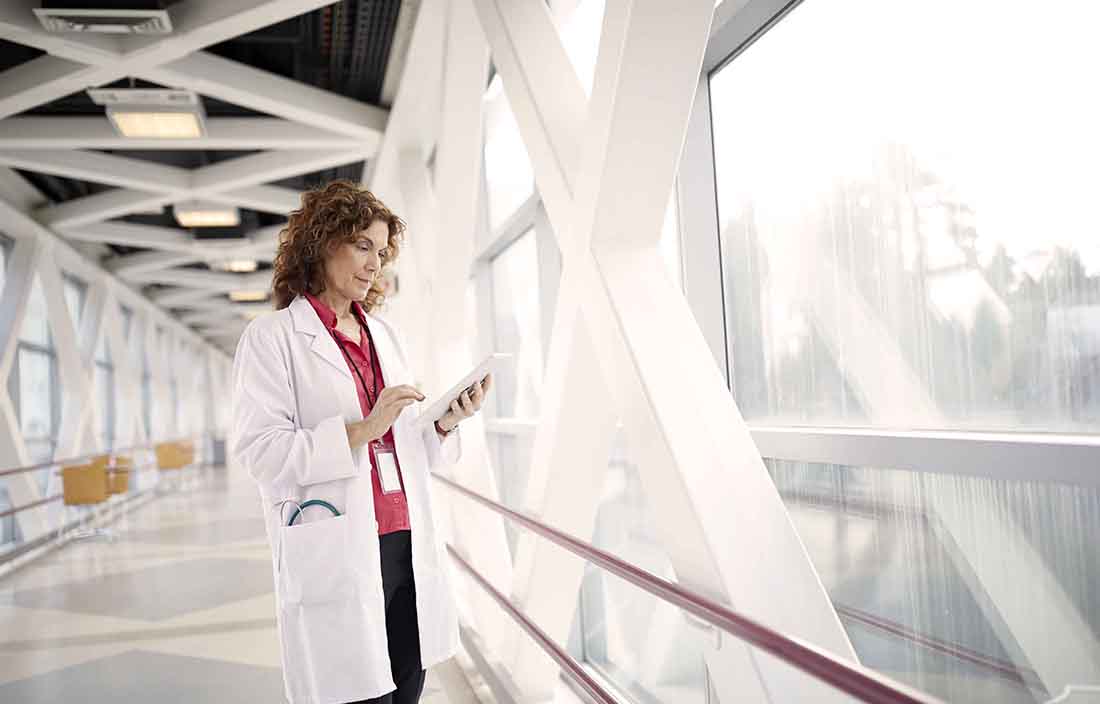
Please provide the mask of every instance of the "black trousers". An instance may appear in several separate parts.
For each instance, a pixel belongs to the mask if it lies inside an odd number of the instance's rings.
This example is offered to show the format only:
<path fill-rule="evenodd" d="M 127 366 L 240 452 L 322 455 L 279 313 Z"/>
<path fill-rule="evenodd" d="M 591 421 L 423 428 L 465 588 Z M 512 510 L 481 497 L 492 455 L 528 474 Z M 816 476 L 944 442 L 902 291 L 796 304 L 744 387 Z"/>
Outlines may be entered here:
<path fill-rule="evenodd" d="M 386 534 L 379 537 L 389 655 L 392 675 L 397 689 L 380 697 L 360 701 L 353 704 L 418 704 L 427 674 L 422 666 L 421 658 L 411 551 L 411 532 L 406 530 Z"/>

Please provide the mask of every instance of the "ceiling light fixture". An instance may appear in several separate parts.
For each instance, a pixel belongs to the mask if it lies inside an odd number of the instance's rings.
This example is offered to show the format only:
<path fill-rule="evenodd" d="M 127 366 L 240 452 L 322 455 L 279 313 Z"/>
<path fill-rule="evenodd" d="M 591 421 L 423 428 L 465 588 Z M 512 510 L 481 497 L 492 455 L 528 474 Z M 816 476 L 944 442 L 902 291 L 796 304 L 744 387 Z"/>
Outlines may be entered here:
<path fill-rule="evenodd" d="M 173 210 L 176 221 L 181 227 L 188 228 L 215 227 L 237 227 L 240 223 L 240 214 L 238 208 L 217 203 L 199 201 L 188 201 L 173 205 Z"/>
<path fill-rule="evenodd" d="M 163 0 L 42 0 L 40 8 L 32 8 L 44 28 L 49 32 L 78 33 L 141 34 L 166 34 L 172 32 L 172 24 Z"/>
<path fill-rule="evenodd" d="M 209 263 L 210 266 L 223 271 L 237 273 L 248 273 L 255 272 L 258 268 L 258 262 L 254 259 L 227 259 Z"/>
<path fill-rule="evenodd" d="M 232 301 L 239 302 L 260 302 L 266 300 L 268 296 L 268 291 L 264 290 L 236 290 L 229 292 L 229 297 Z"/>
<path fill-rule="evenodd" d="M 205 115 L 202 103 L 197 94 L 189 90 L 128 88 L 130 89 L 88 89 L 87 94 L 97 104 L 105 106 L 108 119 L 121 136 L 142 139 L 196 139 L 205 135 Z"/>

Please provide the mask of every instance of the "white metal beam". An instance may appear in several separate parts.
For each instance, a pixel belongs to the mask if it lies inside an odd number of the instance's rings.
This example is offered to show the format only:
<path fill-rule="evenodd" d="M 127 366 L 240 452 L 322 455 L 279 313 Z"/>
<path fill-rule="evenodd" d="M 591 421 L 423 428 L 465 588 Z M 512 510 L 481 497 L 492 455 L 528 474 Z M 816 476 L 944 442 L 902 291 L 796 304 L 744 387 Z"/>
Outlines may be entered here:
<path fill-rule="evenodd" d="M 347 135 L 361 140 L 360 146 L 372 151 L 376 148 L 386 124 L 387 114 L 386 110 L 285 78 L 205 52 L 199 52 L 162 65 L 139 68 L 133 73 L 138 77 L 161 84 L 190 89 L 205 95 L 271 115 L 316 126 L 320 129 Z"/>
<path fill-rule="evenodd" d="M 34 170 L 36 164 L 49 172 L 112 183 L 134 185 L 140 188 L 123 188 L 80 198 L 39 209 L 38 216 L 41 221 L 56 227 L 70 228 L 190 199 L 205 199 L 282 214 L 299 206 L 300 195 L 295 191 L 281 187 L 261 184 L 301 173 L 333 167 L 362 159 L 364 154 L 356 150 L 324 151 L 306 156 L 300 151 L 263 152 L 205 166 L 189 172 L 180 168 L 160 166 L 122 157 L 91 152 L 64 152 L 40 150 L 13 152 L 7 157 L 24 168 Z M 137 180 L 130 173 L 136 171 L 142 177 Z"/>
<path fill-rule="evenodd" d="M 110 150 L 319 150 L 348 149 L 363 150 L 364 145 L 361 139 L 278 118 L 258 117 L 241 118 L 231 117 L 208 117 L 205 121 L 206 135 L 192 139 L 144 139 L 120 136 L 105 117 L 73 116 L 35 116 L 31 117 L 12 117 L 0 121 L 0 150 L 20 149 L 41 150 L 97 149 Z"/>
<path fill-rule="evenodd" d="M 204 257 L 194 252 L 154 251 L 125 255 L 109 261 L 105 265 L 107 269 L 124 279 L 139 281 L 145 276 L 156 272 L 202 261 Z"/>
<path fill-rule="evenodd" d="M 95 224 L 107 219 L 126 215 L 137 212 L 145 212 L 162 207 L 172 202 L 175 198 L 162 192 L 154 193 L 129 189 L 115 189 L 53 205 L 43 206 L 34 211 L 36 219 L 44 225 L 56 228 L 70 228 Z M 65 236 L 71 236 L 66 231 Z"/>
<path fill-rule="evenodd" d="M 21 169 L 143 191 L 155 190 L 169 194 L 187 194 L 192 186 L 191 172 L 183 168 L 159 164 L 150 161 L 84 150 L 71 151 L 14 149 L 0 151 L 0 164 Z"/>
<path fill-rule="evenodd" d="M 0 95 L 0 117 L 6 117 L 92 86 L 97 86 L 130 76 L 137 76 L 143 70 L 187 56 L 212 44 L 330 4 L 334 0 L 227 0 L 212 3 L 199 0 L 189 0 L 173 7 L 173 15 L 178 17 L 175 30 L 169 37 L 134 38 L 121 42 L 123 53 L 112 51 L 108 42 L 51 41 L 47 49 L 51 54 L 0 74 L 0 85 L 17 87 Z M 0 26 L 12 41 L 26 40 L 37 44 L 44 40 L 43 33 L 10 22 Z M 64 65 L 56 62 L 60 59 L 68 61 Z M 37 82 L 31 79 L 36 75 L 41 76 Z M 24 68 L 37 61 L 36 67 Z"/>
<path fill-rule="evenodd" d="M 127 246 L 190 254 L 194 253 L 194 240 L 187 230 L 121 222 L 98 222 L 82 226 L 78 229 L 67 230 L 64 235 L 70 239 L 91 242 L 109 243 Z"/>
<path fill-rule="evenodd" d="M 203 195 L 203 199 L 274 214 L 286 215 L 300 206 L 302 196 L 299 192 L 283 187 L 267 185 L 252 185 L 224 192 L 210 192 Z"/>

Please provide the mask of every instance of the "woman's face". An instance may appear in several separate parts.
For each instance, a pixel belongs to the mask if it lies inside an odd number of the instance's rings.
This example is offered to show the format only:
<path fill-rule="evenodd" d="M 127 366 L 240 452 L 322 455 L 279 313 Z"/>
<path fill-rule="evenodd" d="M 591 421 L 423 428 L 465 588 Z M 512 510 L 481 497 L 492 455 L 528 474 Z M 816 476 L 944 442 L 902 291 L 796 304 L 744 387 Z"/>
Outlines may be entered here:
<path fill-rule="evenodd" d="M 380 274 L 382 264 L 381 253 L 388 245 L 389 230 L 387 223 L 381 220 L 376 220 L 366 229 L 357 233 L 355 241 L 338 244 L 330 251 L 324 265 L 327 290 L 333 291 L 350 300 L 359 301 L 364 300 L 374 281 Z"/>

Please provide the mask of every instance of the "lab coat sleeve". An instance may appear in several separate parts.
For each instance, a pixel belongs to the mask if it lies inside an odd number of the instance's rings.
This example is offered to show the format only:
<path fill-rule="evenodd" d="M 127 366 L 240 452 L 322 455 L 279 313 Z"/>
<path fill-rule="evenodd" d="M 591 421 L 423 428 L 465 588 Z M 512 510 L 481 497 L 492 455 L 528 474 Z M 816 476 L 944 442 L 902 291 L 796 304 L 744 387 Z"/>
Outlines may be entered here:
<path fill-rule="evenodd" d="M 424 442 L 428 452 L 429 461 L 431 466 L 438 466 L 454 464 L 460 459 L 462 451 L 461 444 L 461 430 L 457 428 L 444 439 L 440 438 L 432 424 L 423 430 Z"/>
<path fill-rule="evenodd" d="M 352 477 L 357 471 L 347 437 L 344 418 L 339 415 L 324 419 L 311 429 L 298 428 L 295 417 L 295 391 L 291 383 L 286 348 L 271 332 L 252 323 L 244 332 L 235 354 L 232 380 L 234 444 L 233 454 L 259 484 L 269 486 L 293 482 L 303 486 Z"/>

